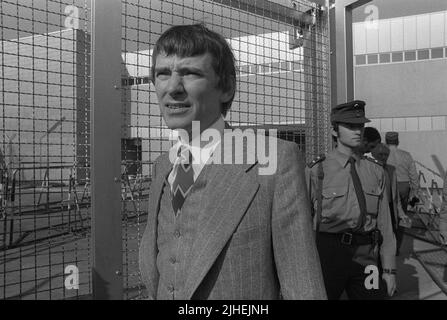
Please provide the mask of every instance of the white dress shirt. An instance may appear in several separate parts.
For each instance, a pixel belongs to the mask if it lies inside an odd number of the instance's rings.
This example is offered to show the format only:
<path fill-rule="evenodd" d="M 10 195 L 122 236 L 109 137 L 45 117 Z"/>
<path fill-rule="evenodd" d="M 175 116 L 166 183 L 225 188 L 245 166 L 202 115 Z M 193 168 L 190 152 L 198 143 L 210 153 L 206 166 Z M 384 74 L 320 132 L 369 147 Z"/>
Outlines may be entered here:
<path fill-rule="evenodd" d="M 189 142 L 189 137 L 184 137 L 180 130 L 178 140 L 174 146 L 169 150 L 176 155 L 182 146 L 182 154 L 188 150 L 192 153 L 193 162 L 192 160 L 193 178 L 195 183 L 205 165 L 209 162 L 212 155 L 216 148 L 220 143 L 224 131 L 225 125 L 224 119 L 221 115 L 208 129 L 212 129 L 217 130 L 220 134 L 217 139 L 213 139 L 211 142 L 207 141 L 201 141 L 202 134 L 192 137 L 191 142 Z M 168 181 L 171 187 L 171 192 L 176 175 L 179 164 L 180 165 L 182 157 L 176 157 L 173 167 L 168 177 Z"/>

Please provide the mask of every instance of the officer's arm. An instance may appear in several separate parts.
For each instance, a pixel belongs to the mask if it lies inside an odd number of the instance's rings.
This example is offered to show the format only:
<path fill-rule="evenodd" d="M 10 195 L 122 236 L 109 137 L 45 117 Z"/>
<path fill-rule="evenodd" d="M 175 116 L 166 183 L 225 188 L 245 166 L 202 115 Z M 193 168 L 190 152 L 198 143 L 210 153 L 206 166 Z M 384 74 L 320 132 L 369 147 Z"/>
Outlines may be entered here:
<path fill-rule="evenodd" d="M 395 269 L 396 267 L 395 255 L 396 251 L 396 240 L 393 232 L 392 223 L 388 201 L 384 183 L 385 183 L 385 179 L 383 169 L 382 172 L 382 190 L 381 195 L 379 201 L 379 208 L 377 220 L 377 225 L 383 237 L 383 240 L 380 251 L 381 255 L 382 267 L 385 269 Z"/>

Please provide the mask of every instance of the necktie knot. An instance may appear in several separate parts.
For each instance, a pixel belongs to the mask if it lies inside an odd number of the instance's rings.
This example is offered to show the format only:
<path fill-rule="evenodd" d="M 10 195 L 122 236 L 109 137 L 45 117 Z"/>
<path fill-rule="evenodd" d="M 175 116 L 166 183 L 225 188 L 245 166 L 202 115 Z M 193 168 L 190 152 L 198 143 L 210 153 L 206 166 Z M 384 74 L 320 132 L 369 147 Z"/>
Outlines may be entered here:
<path fill-rule="evenodd" d="M 172 187 L 173 194 L 172 201 L 174 212 L 176 216 L 181 209 L 184 202 L 194 182 L 194 175 L 192 167 L 192 154 L 189 148 L 184 147 L 180 147 L 177 153 L 179 160 L 179 165 L 176 172 Z"/>
<path fill-rule="evenodd" d="M 351 165 L 354 165 L 356 161 L 356 159 L 355 158 L 351 156 L 348 161 Z"/>
<path fill-rule="evenodd" d="M 182 146 L 178 149 L 177 156 L 178 158 L 180 163 L 186 165 L 190 165 L 192 162 L 192 154 L 190 149 L 186 147 Z"/>

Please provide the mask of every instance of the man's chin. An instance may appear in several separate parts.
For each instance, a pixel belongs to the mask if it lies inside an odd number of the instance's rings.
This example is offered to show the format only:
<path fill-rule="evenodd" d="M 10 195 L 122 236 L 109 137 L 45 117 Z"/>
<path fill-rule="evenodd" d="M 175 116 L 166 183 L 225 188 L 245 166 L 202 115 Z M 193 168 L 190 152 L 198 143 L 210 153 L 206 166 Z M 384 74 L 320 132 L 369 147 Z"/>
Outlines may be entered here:
<path fill-rule="evenodd" d="M 174 123 L 167 123 L 167 127 L 171 130 L 177 131 L 182 130 L 189 132 L 191 131 L 191 123 L 178 123 L 172 122 Z"/>

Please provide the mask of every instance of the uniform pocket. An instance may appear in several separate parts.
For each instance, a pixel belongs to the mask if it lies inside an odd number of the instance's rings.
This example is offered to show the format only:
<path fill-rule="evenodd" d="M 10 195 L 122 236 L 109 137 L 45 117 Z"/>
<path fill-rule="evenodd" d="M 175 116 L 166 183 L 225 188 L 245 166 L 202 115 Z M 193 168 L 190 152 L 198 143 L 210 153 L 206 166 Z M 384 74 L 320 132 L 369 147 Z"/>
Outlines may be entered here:
<path fill-rule="evenodd" d="M 348 187 L 347 185 L 343 186 L 332 186 L 324 187 L 322 191 L 323 203 L 323 207 L 322 216 L 327 217 L 333 216 L 334 212 L 337 212 L 341 206 L 345 205 L 345 200 L 347 195 Z"/>
<path fill-rule="evenodd" d="M 368 214 L 375 216 L 377 215 L 378 211 L 379 200 L 381 192 L 381 190 L 379 190 L 378 186 L 369 186 L 367 185 L 363 187 L 365 195 L 367 210 Z"/>
<path fill-rule="evenodd" d="M 336 198 L 344 196 L 347 192 L 347 186 L 339 186 L 335 187 L 327 187 L 323 188 L 322 194 L 325 199 L 329 199 Z"/>

